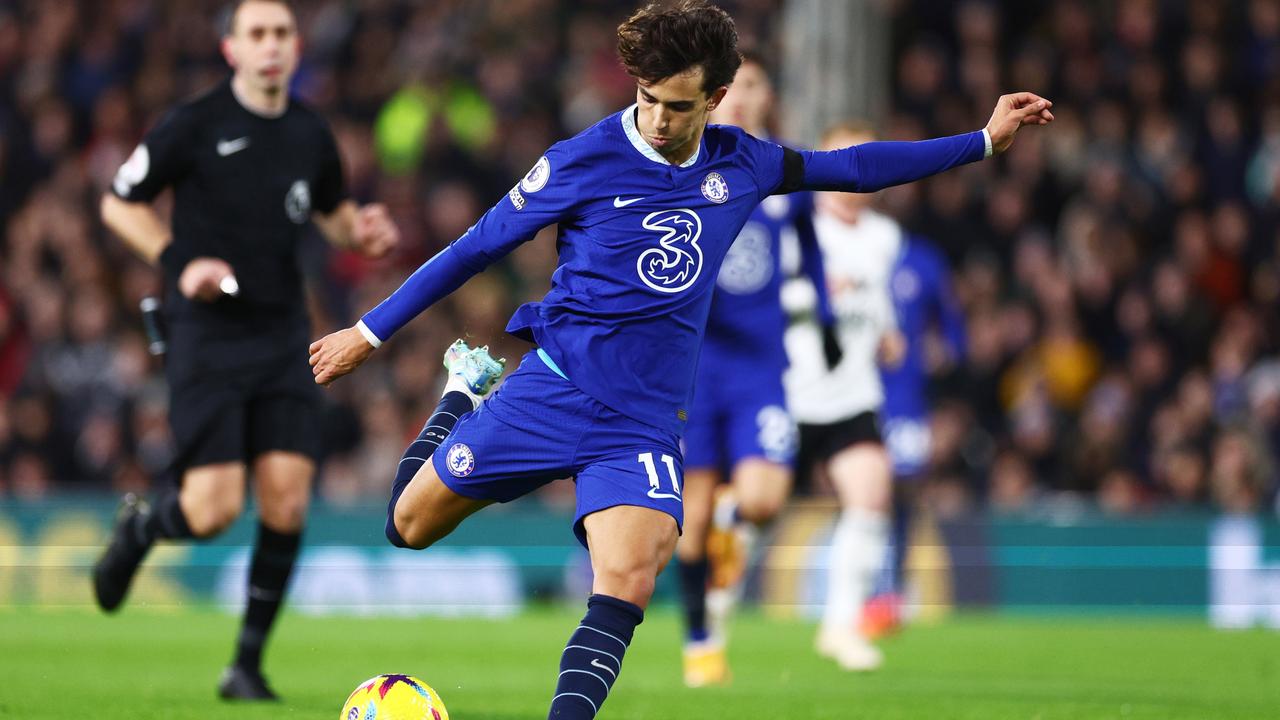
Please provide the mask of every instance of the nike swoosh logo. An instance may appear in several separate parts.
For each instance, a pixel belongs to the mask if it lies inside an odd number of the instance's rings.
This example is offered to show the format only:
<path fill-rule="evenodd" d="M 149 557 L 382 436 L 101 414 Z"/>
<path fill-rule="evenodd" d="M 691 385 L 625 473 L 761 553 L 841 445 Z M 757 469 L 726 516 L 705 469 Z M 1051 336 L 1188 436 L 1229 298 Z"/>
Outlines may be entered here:
<path fill-rule="evenodd" d="M 641 197 L 624 200 L 619 196 L 616 196 L 613 201 L 614 207 L 617 208 L 622 208 L 644 199 Z"/>
<path fill-rule="evenodd" d="M 216 146 L 216 150 L 219 156 L 225 157 L 240 151 L 249 146 L 250 138 L 246 136 L 233 140 L 227 140 L 219 141 Z"/>
<path fill-rule="evenodd" d="M 659 492 L 658 488 L 650 488 L 647 494 L 649 498 L 658 499 L 664 499 L 681 500 L 681 496 L 663 492 Z"/>
<path fill-rule="evenodd" d="M 613 669 L 608 666 L 603 664 L 597 659 L 593 658 L 590 663 L 594 667 L 608 671 L 610 674 L 616 678 L 616 674 Z"/>

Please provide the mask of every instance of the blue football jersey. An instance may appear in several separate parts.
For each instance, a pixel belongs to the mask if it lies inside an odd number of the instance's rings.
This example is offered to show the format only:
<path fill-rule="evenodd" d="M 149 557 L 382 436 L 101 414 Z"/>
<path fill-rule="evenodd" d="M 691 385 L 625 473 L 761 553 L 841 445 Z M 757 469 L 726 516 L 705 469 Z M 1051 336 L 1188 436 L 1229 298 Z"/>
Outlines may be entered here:
<path fill-rule="evenodd" d="M 783 237 L 793 233 L 803 253 L 803 269 L 819 290 L 819 301 L 825 301 L 825 286 L 820 253 L 810 220 L 813 206 L 811 193 L 768 196 L 752 213 L 728 251 L 720 268 L 712 297 L 703 353 L 703 363 L 710 357 L 715 362 L 740 357 L 769 371 L 786 367 L 786 355 L 782 340 L 787 320 L 779 299 L 783 273 L 780 265 Z M 831 314 L 825 302 L 820 302 L 820 313 Z"/>
<path fill-rule="evenodd" d="M 804 189 L 871 190 L 920 178 L 984 156 L 985 135 L 980 132 L 916 143 L 871 143 L 838 151 L 796 153 L 731 126 L 708 125 L 695 153 L 683 165 L 672 165 L 646 143 L 637 128 L 635 105 L 550 148 L 529 173 L 464 235 L 416 271 L 398 291 L 362 318 L 361 329 L 375 346 L 417 314 L 548 225 L 558 224 L 558 264 L 544 300 L 519 307 L 506 330 L 539 345 L 572 383 L 599 402 L 631 418 L 677 433 L 683 429 L 713 289 L 724 257 L 755 208 L 769 195 Z"/>
<path fill-rule="evenodd" d="M 928 414 L 928 376 L 923 349 L 926 333 L 936 324 L 953 357 L 960 360 L 965 352 L 965 326 L 962 311 L 952 291 L 947 264 L 941 253 L 926 240 L 917 236 L 905 235 L 903 248 L 890 280 L 890 289 L 897 313 L 900 330 L 906 338 L 907 352 L 899 367 L 882 369 L 885 397 L 881 412 L 890 417 L 903 416 L 921 418 Z"/>

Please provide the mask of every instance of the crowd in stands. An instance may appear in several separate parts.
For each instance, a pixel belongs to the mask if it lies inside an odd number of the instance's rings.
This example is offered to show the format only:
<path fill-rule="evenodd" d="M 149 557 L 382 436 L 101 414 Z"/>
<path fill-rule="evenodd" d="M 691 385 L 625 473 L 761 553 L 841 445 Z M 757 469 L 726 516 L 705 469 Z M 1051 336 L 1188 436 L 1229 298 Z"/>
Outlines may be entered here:
<path fill-rule="evenodd" d="M 1022 133 L 1009 155 L 881 194 L 878 204 L 947 254 L 968 323 L 968 356 L 938 359 L 928 502 L 939 512 L 1032 510 L 1068 500 L 1126 514 L 1180 507 L 1250 513 L 1273 507 L 1280 420 L 1280 4 L 1271 0 L 1107 3 L 899 0 L 885 4 L 892 26 L 892 97 L 879 126 L 884 139 L 914 139 L 973 130 L 1006 89 L 1031 89 L 1055 101 L 1056 123 L 1045 131 Z M 174 102 L 214 85 L 228 74 L 216 43 L 225 14 L 218 2 L 0 0 L 0 497 L 37 498 L 54 492 L 143 490 L 162 480 L 171 452 L 160 360 L 149 356 L 137 307 L 160 287 L 155 270 L 132 256 L 97 220 L 98 200 L 143 133 Z M 404 237 L 393 257 L 374 262 L 327 247 L 316 235 L 302 249 L 316 336 L 351 323 L 497 201 L 551 143 L 632 102 L 634 86 L 614 58 L 614 29 L 635 3 L 612 0 L 319 0 L 295 3 L 306 48 L 294 90 L 332 122 L 354 198 L 387 203 Z M 464 335 L 515 361 L 528 347 L 501 332 L 513 307 L 545 292 L 556 259 L 552 231 L 547 231 L 407 327 L 360 371 L 330 388 L 319 495 L 335 503 L 381 500 L 402 452 L 439 397 L 442 350 Z M 726 1 L 746 44 L 779 59 L 781 0 Z"/>

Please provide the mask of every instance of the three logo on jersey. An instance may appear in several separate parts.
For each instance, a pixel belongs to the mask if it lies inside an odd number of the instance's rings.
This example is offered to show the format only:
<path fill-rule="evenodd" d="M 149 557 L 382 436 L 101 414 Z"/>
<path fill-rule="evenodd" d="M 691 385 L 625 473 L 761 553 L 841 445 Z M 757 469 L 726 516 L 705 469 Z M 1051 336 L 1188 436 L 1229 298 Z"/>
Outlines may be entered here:
<path fill-rule="evenodd" d="M 657 246 L 643 251 L 637 259 L 637 274 L 646 286 L 659 292 L 671 294 L 681 292 L 691 287 L 700 275 L 704 258 L 702 250 L 698 243 L 702 229 L 702 220 L 696 211 L 682 208 L 656 211 L 647 214 L 640 223 L 644 229 L 660 234 Z M 517 185 L 509 191 L 508 197 L 517 211 L 523 210 L 527 203 L 524 195 L 538 192 L 547 185 L 552 171 L 548 158 L 544 155 Z M 701 192 L 706 199 L 718 205 L 728 201 L 729 191 L 727 181 L 718 172 L 708 172 L 701 184 Z M 623 208 L 640 201 L 643 197 L 613 198 L 614 208 Z"/>

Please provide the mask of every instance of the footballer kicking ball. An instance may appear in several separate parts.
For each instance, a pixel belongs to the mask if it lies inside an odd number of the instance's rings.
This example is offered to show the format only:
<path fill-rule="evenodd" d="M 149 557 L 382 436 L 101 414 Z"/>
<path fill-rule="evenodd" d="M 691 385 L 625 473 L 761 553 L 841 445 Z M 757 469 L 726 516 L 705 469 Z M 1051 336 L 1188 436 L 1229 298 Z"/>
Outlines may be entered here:
<path fill-rule="evenodd" d="M 362 683 L 350 694 L 341 712 L 339 720 L 448 720 L 449 716 L 444 704 L 437 693 L 427 684 L 412 676 L 400 674 L 382 674 Z"/>

